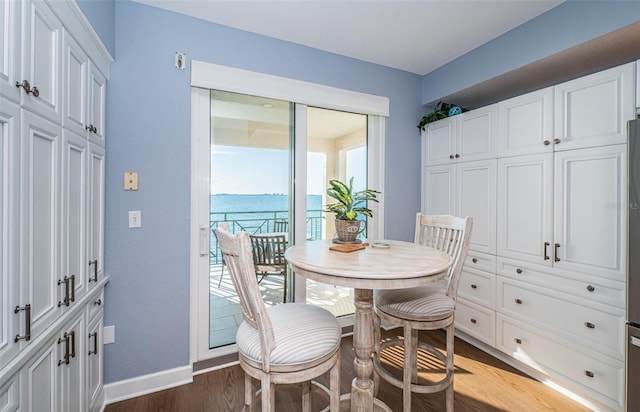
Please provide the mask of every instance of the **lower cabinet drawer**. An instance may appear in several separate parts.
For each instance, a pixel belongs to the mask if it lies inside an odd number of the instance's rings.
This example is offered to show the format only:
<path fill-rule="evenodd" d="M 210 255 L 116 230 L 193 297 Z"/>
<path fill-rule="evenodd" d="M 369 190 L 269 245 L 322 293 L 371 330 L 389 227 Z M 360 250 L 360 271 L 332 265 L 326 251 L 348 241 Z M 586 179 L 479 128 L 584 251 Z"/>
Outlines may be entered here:
<path fill-rule="evenodd" d="M 458 291 L 458 296 L 463 297 L 464 299 L 486 307 L 490 309 L 495 309 L 495 302 L 496 276 L 495 274 L 471 269 L 463 268 L 459 282 Z"/>
<path fill-rule="evenodd" d="M 494 311 L 465 300 L 466 299 L 458 299 L 455 311 L 455 328 L 491 346 L 495 346 L 495 313 Z"/>
<path fill-rule="evenodd" d="M 497 281 L 498 289 L 497 311 L 512 317 L 518 318 L 547 330 L 554 335 L 562 336 L 569 341 L 574 341 L 607 355 L 622 360 L 625 356 L 625 312 L 621 309 L 577 298 L 564 293 L 516 281 L 498 276 Z"/>
<path fill-rule="evenodd" d="M 585 388 L 598 393 L 587 393 L 616 410 L 623 410 L 624 400 L 625 376 L 624 362 L 599 355 L 591 351 L 585 351 L 580 342 L 568 342 L 525 327 L 518 321 L 496 314 L 497 324 L 496 347 L 510 356 L 525 364 L 550 376 L 558 378 L 563 385 L 577 392 L 584 392 Z"/>

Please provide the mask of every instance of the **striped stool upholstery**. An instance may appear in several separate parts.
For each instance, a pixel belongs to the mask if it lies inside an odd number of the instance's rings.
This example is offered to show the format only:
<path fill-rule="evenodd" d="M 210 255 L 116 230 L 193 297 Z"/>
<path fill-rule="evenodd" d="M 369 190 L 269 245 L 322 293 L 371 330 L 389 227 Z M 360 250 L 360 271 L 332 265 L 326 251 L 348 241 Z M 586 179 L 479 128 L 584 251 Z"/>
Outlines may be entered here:
<path fill-rule="evenodd" d="M 219 246 L 241 303 L 244 321 L 237 330 L 236 339 L 240 364 L 245 373 L 245 410 L 255 411 L 254 400 L 256 396 L 254 379 L 260 380 L 262 411 L 275 411 L 275 384 L 302 383 L 302 410 L 307 412 L 311 410 L 310 391 L 311 382 L 330 394 L 330 411 L 335 412 L 339 410 L 340 397 L 339 386 L 341 327 L 335 317 L 325 309 L 306 304 L 288 303 L 267 308 L 263 301 L 255 274 L 251 242 L 248 234 L 244 231 L 234 235 L 230 233 L 227 224 L 223 224 L 215 230 Z M 330 370 L 330 390 L 311 380 Z"/>
<path fill-rule="evenodd" d="M 473 218 L 459 218 L 447 215 L 429 216 L 418 213 L 416 219 L 415 242 L 447 252 L 451 256 L 452 264 L 445 280 L 437 282 L 431 285 L 408 289 L 374 291 L 374 308 L 376 328 L 376 347 L 374 353 L 374 367 L 376 375 L 395 386 L 403 389 L 403 410 L 407 412 L 411 411 L 411 393 L 432 393 L 446 389 L 446 408 L 449 412 L 453 411 L 454 332 L 454 311 L 460 274 L 467 253 Z M 436 382 L 419 382 L 417 366 L 418 347 L 425 350 L 441 361 L 446 367 L 445 377 Z M 384 354 L 384 350 L 391 346 L 402 346 L 404 351 L 403 379 L 398 379 L 381 365 L 380 358 Z M 432 346 L 418 341 L 418 330 L 436 330 L 442 328 L 446 330 L 446 352 L 444 353 Z M 403 327 L 403 337 L 381 341 L 379 328 L 381 320 L 390 327 Z"/>

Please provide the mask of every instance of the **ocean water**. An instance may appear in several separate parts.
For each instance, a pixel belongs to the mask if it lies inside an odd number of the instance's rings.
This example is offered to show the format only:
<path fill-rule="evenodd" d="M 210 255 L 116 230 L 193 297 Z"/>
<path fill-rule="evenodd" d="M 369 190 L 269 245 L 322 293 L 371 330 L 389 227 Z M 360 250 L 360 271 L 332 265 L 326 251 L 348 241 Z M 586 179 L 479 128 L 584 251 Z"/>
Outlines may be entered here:
<path fill-rule="evenodd" d="M 235 213 L 250 212 L 272 212 L 277 211 L 279 216 L 286 216 L 288 208 L 288 196 L 280 194 L 218 194 L 210 196 L 210 211 L 215 214 L 224 213 L 233 213 L 235 218 Z M 307 195 L 307 210 L 319 210 L 323 209 L 322 200 L 322 195 Z"/>

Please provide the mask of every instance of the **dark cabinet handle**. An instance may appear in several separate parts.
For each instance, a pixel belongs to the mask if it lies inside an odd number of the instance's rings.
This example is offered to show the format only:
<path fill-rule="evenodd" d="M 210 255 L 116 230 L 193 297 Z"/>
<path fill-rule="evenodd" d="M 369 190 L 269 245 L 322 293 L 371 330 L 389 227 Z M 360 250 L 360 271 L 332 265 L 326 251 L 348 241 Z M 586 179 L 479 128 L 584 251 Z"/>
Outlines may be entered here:
<path fill-rule="evenodd" d="M 19 88 L 22 87 L 27 94 L 28 94 L 32 93 L 34 97 L 39 97 L 39 92 L 38 88 L 34 86 L 33 89 L 31 86 L 28 80 L 23 80 L 22 84 L 21 82 L 16 82 L 15 86 Z"/>
<path fill-rule="evenodd" d="M 454 155 L 451 154 L 449 157 L 450 159 L 454 159 Z"/>
<path fill-rule="evenodd" d="M 68 365 L 70 362 L 70 334 L 66 333 L 63 336 L 63 338 L 59 338 L 57 343 L 60 344 L 65 341 L 65 353 L 63 359 L 58 361 L 58 366 L 64 364 Z"/>
<path fill-rule="evenodd" d="M 473 284 L 472 284 L 469 286 L 473 289 L 477 289 L 477 285 Z"/>
<path fill-rule="evenodd" d="M 460 158 L 460 155 L 459 154 L 455 154 L 455 158 Z"/>
<path fill-rule="evenodd" d="M 585 370 L 584 372 L 587 377 L 592 378 L 595 376 L 593 372 L 591 371 Z"/>
<path fill-rule="evenodd" d="M 94 332 L 89 334 L 89 339 L 91 339 L 93 338 L 94 349 L 89 351 L 88 354 L 90 356 L 96 354 L 98 354 L 98 332 Z"/>
<path fill-rule="evenodd" d="M 561 140 L 558 138 L 556 138 L 553 140 L 554 144 L 560 144 Z"/>
<path fill-rule="evenodd" d="M 478 261 L 478 259 L 474 257 L 473 259 L 472 257 L 472 262 L 475 263 L 479 262 Z"/>
<path fill-rule="evenodd" d="M 102 304 L 102 300 L 100 299 L 96 299 L 98 300 L 94 301 L 94 304 L 100 306 Z"/>
<path fill-rule="evenodd" d="M 95 260 L 89 261 L 89 266 L 94 266 L 94 269 L 93 278 L 91 277 L 89 278 L 89 282 L 97 282 L 98 280 L 98 261 L 97 259 Z"/>
<path fill-rule="evenodd" d="M 588 290 L 586 291 L 593 292 L 595 291 L 595 287 L 592 285 L 587 285 L 586 289 Z"/>
<path fill-rule="evenodd" d="M 62 279 L 57 280 L 57 285 L 61 285 L 64 284 L 65 286 L 65 295 L 63 300 L 58 302 L 58 307 L 63 306 L 61 305 L 68 306 L 69 306 L 71 301 L 69 296 L 70 292 L 69 287 L 70 278 L 69 277 L 65 275 L 66 276 Z"/>
<path fill-rule="evenodd" d="M 514 338 L 514 342 L 518 344 L 522 344 L 522 340 L 519 338 Z"/>
<path fill-rule="evenodd" d="M 476 324 L 477 322 L 477 320 L 473 318 L 470 319 L 471 323 Z"/>
<path fill-rule="evenodd" d="M 521 268 L 517 268 L 516 271 L 516 273 L 521 274 L 523 273 L 523 270 Z"/>
<path fill-rule="evenodd" d="M 550 141 L 548 140 L 544 140 L 543 144 L 546 146 L 550 145 Z"/>
<path fill-rule="evenodd" d="M 17 342 L 22 339 L 26 341 L 30 341 L 31 337 L 31 304 L 27 304 L 22 307 L 16 306 L 13 313 L 17 314 L 21 311 L 25 311 L 25 335 L 16 335 L 13 342 Z"/>
<path fill-rule="evenodd" d="M 559 263 L 560 259 L 558 256 L 558 250 L 560 246 L 560 244 L 559 243 L 555 243 L 554 246 L 554 261 Z"/>
<path fill-rule="evenodd" d="M 548 254 L 548 248 L 550 245 L 550 243 L 548 242 L 544 242 L 544 260 L 549 260 L 550 258 Z"/>
<path fill-rule="evenodd" d="M 590 322 L 586 322 L 585 321 L 584 326 L 590 329 L 595 329 L 595 324 L 594 324 Z"/>
<path fill-rule="evenodd" d="M 523 302 L 521 299 L 517 298 L 514 300 L 516 304 L 522 304 Z"/>

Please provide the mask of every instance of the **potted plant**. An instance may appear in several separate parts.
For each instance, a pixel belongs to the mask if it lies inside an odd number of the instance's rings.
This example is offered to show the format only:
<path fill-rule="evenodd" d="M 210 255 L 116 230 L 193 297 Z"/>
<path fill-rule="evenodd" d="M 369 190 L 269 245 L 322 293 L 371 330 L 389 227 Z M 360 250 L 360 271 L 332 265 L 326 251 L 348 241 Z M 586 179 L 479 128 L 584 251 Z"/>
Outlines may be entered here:
<path fill-rule="evenodd" d="M 370 189 L 353 192 L 353 183 L 354 177 L 351 177 L 348 185 L 339 180 L 330 180 L 327 190 L 327 195 L 335 199 L 337 202 L 326 205 L 326 211 L 335 213 L 335 223 L 336 227 L 337 243 L 356 243 L 360 241 L 355 238 L 365 229 L 366 221 L 357 219 L 357 215 L 363 215 L 369 217 L 373 217 L 372 211 L 367 206 L 367 201 L 373 201 L 378 202 L 375 196 L 381 192 Z"/>

